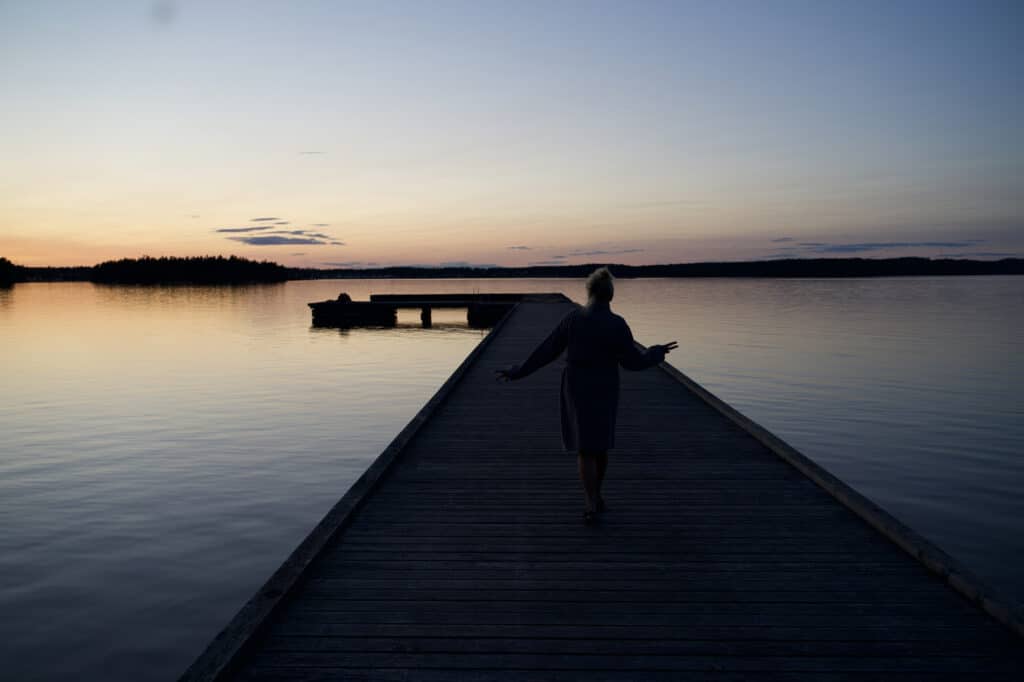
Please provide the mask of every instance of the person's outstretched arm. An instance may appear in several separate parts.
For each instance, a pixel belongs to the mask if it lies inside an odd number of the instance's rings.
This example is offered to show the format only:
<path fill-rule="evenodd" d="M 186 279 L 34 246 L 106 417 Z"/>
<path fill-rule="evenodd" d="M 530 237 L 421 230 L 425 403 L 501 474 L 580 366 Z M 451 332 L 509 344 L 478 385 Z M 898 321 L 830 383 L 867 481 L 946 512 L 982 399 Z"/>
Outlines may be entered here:
<path fill-rule="evenodd" d="M 574 313 L 569 313 L 559 323 L 543 342 L 535 349 L 524 363 L 497 372 L 499 379 L 509 379 L 514 380 L 523 378 L 536 371 L 558 358 L 567 346 L 570 319 Z"/>
<path fill-rule="evenodd" d="M 618 359 L 621 366 L 628 370 L 642 370 L 658 364 L 664 360 L 667 353 L 676 347 L 675 341 L 664 345 L 653 345 L 641 352 L 637 347 L 628 324 L 623 321 L 623 333 L 620 342 Z"/>

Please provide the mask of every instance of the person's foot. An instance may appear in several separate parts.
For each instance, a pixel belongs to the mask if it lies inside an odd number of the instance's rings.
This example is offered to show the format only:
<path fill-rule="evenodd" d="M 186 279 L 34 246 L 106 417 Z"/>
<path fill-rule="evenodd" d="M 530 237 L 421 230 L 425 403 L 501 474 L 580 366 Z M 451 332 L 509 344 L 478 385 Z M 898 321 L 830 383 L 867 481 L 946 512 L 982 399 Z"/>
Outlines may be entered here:
<path fill-rule="evenodd" d="M 583 513 L 583 521 L 585 525 L 593 525 L 596 521 L 596 512 L 589 510 L 585 510 Z"/>

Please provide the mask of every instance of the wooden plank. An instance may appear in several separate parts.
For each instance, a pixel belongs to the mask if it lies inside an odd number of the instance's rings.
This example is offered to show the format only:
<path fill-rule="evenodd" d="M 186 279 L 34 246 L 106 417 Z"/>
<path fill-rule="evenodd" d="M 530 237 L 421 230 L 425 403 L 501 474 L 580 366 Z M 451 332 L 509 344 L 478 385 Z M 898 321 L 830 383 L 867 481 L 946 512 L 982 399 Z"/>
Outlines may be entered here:
<path fill-rule="evenodd" d="M 440 540 L 458 542 L 460 537 L 512 541 L 535 540 L 556 543 L 562 540 L 573 543 L 590 541 L 619 542 L 634 540 L 640 543 L 647 541 L 692 541 L 698 543 L 708 540 L 719 541 L 740 541 L 746 539 L 773 539 L 805 542 L 810 539 L 833 540 L 828 531 L 837 528 L 834 524 L 813 526 L 765 525 L 752 526 L 733 524 L 712 524 L 683 531 L 675 528 L 662 529 L 652 528 L 650 524 L 636 524 L 632 529 L 622 525 L 603 528 L 603 534 L 581 538 L 574 518 L 573 523 L 525 524 L 457 522 L 418 523 L 406 521 L 378 525 L 377 530 L 362 524 L 350 526 L 345 538 L 392 540 L 396 542 L 414 542 L 422 540 Z M 852 526 L 845 530 L 856 538 L 874 539 L 860 526 Z"/>
<path fill-rule="evenodd" d="M 409 572 L 444 571 L 483 572 L 492 571 L 527 573 L 539 575 L 557 575 L 602 570 L 623 579 L 642 579 L 657 575 L 696 580 L 701 572 L 714 571 L 724 574 L 773 574 L 829 575 L 838 581 L 860 573 L 900 575 L 927 581 L 931 577 L 918 567 L 909 567 L 890 558 L 860 557 L 841 562 L 824 558 L 813 561 L 804 559 L 783 559 L 777 556 L 761 555 L 750 557 L 733 555 L 701 556 L 635 561 L 597 557 L 573 558 L 561 555 L 544 558 L 528 555 L 518 555 L 511 549 L 508 555 L 480 558 L 450 558 L 428 557 L 405 558 L 398 552 L 388 555 L 370 557 L 358 554 L 338 554 L 311 570 L 311 575 L 342 574 L 359 570 Z"/>
<path fill-rule="evenodd" d="M 496 622 L 529 619 L 576 619 L 580 622 L 604 622 L 608 624 L 674 617 L 683 628 L 690 619 L 712 618 L 727 622 L 811 622 L 840 618 L 851 622 L 862 618 L 893 622 L 922 620 L 925 615 L 930 622 L 958 623 L 971 616 L 967 605 L 946 601 L 938 603 L 923 599 L 880 602 L 875 598 L 858 602 L 807 602 L 795 600 L 787 603 L 779 602 L 735 600 L 727 602 L 672 601 L 614 602 L 549 600 L 543 601 L 501 600 L 499 594 L 490 599 L 471 601 L 441 601 L 426 593 L 413 601 L 382 598 L 372 601 L 329 598 L 321 594 L 298 597 L 292 606 L 311 618 L 352 618 L 360 622 L 391 622 L 375 620 L 379 618 L 398 619 L 392 622 L 419 622 L 424 619 L 434 622 L 486 622 L 490 619 Z"/>
<path fill-rule="evenodd" d="M 384 589 L 390 601 L 494 602 L 544 603 L 553 602 L 586 603 L 597 601 L 606 604 L 625 604 L 640 605 L 648 603 L 671 604 L 695 603 L 714 604 L 728 602 L 789 604 L 794 603 L 839 604 L 870 603 L 884 595 L 888 604 L 917 604 L 932 593 L 930 586 L 912 585 L 880 591 L 874 585 L 810 587 L 800 590 L 772 583 L 746 583 L 728 590 L 725 584 L 686 585 L 684 589 L 660 585 L 641 590 L 625 585 L 581 584 L 573 581 L 502 581 L 474 580 L 469 588 L 466 580 L 424 580 L 410 581 L 358 580 L 351 579 L 342 581 L 322 581 L 304 592 L 308 597 L 341 601 L 360 601 L 378 604 Z"/>
<path fill-rule="evenodd" d="M 487 668 L 473 670 L 437 668 L 305 668 L 261 666 L 251 668 L 243 672 L 239 679 L 254 681 L 335 682 L 341 678 L 349 682 L 449 682 L 456 679 L 460 682 L 521 682 L 525 677 L 534 682 L 636 682 L 638 675 L 636 670 L 498 670 Z M 733 672 L 719 670 L 711 671 L 664 671 L 646 670 L 641 677 L 645 682 L 749 682 L 753 679 L 762 682 L 837 682 L 890 680 L 901 682 L 942 682 L 972 678 L 960 672 L 926 672 L 904 671 L 887 675 L 875 671 L 862 673 L 821 671 L 809 672 L 768 670 Z M 1016 672 L 1004 673 L 988 673 L 985 677 L 986 682 L 1020 682 Z"/>
<path fill-rule="evenodd" d="M 459 639 L 555 639 L 567 644 L 577 641 L 627 641 L 670 640 L 733 642 L 795 642 L 872 643 L 877 642 L 922 643 L 941 642 L 943 648 L 952 651 L 988 651 L 990 646 L 1017 655 L 1017 641 L 1012 634 L 994 626 L 975 628 L 939 626 L 909 632 L 898 640 L 894 640 L 889 625 L 849 624 L 839 627 L 829 623 L 810 629 L 790 624 L 720 626 L 695 624 L 684 629 L 676 626 L 595 624 L 586 626 L 567 624 L 507 624 L 503 625 L 435 623 L 429 624 L 358 624 L 311 622 L 297 619 L 282 622 L 272 636 L 290 637 L 343 638 L 377 637 L 411 641 L 435 636 Z"/>
<path fill-rule="evenodd" d="M 414 552 L 408 549 L 379 546 L 371 548 L 357 546 L 346 549 L 350 556 L 355 556 L 368 561 L 387 559 L 394 556 L 396 549 L 402 552 L 402 560 L 417 561 L 468 562 L 507 562 L 511 557 L 518 563 L 528 562 L 532 565 L 560 565 L 577 566 L 582 569 L 604 567 L 615 569 L 625 566 L 642 566 L 649 565 L 667 568 L 679 566 L 682 561 L 687 567 L 697 563 L 719 562 L 730 559 L 751 562 L 759 561 L 776 563 L 780 555 L 778 551 L 746 552 L 739 549 L 731 552 L 719 550 L 702 552 L 700 560 L 689 560 L 692 550 L 679 549 L 656 552 L 632 552 L 625 550 L 615 553 L 598 551 L 592 552 L 577 549 L 572 553 L 573 559 L 568 559 L 545 548 L 535 548 L 523 545 L 500 548 L 489 551 L 477 551 L 472 548 L 425 550 Z M 853 552 L 821 551 L 816 553 L 802 552 L 791 552 L 786 556 L 794 561 L 840 567 L 850 562 L 857 562 L 862 556 Z"/>
<path fill-rule="evenodd" d="M 939 673 L 960 672 L 978 676 L 994 673 L 1008 674 L 1020 670 L 1008 661 L 985 657 L 886 656 L 882 657 L 741 656 L 609 655 L 566 654 L 372 653 L 333 651 L 300 652 L 262 651 L 254 657 L 253 664 L 289 668 L 385 668 L 471 670 L 485 668 L 501 668 L 522 671 L 531 670 L 662 671 L 749 672 L 768 670 L 810 672 L 924 672 Z"/>
<path fill-rule="evenodd" d="M 560 550 L 571 550 L 582 554 L 642 556 L 648 554 L 660 556 L 674 556 L 692 553 L 696 550 L 704 553 L 725 555 L 757 553 L 786 554 L 791 556 L 823 554 L 850 556 L 849 547 L 834 538 L 822 538 L 820 543 L 809 543 L 807 537 L 784 540 L 778 538 L 762 539 L 748 538 L 723 542 L 721 538 L 708 538 L 697 541 L 679 538 L 671 546 L 664 542 L 664 538 L 640 539 L 627 544 L 620 538 L 613 543 L 593 542 L 578 538 L 550 539 L 478 538 L 469 545 L 474 553 L 504 553 L 509 551 L 550 554 Z M 410 558 L 426 554 L 466 552 L 467 542 L 465 536 L 427 539 L 413 537 L 399 538 L 346 538 L 346 551 L 385 551 L 392 553 L 397 549 Z M 859 552 L 851 556 L 860 556 Z"/>
<path fill-rule="evenodd" d="M 678 580 L 698 580 L 701 573 L 716 573 L 724 577 L 756 576 L 765 574 L 783 576 L 790 580 L 811 579 L 817 576 L 825 576 L 837 584 L 855 578 L 851 576 L 876 576 L 878 581 L 892 580 L 893 576 L 906 576 L 916 579 L 927 579 L 929 576 L 910 570 L 902 563 L 862 560 L 845 566 L 837 577 L 831 564 L 785 563 L 762 561 L 696 559 L 690 562 L 648 562 L 631 566 L 618 563 L 613 566 L 606 562 L 596 565 L 592 562 L 559 560 L 544 563 L 513 560 L 468 562 L 463 561 L 426 560 L 407 562 L 396 556 L 388 560 L 371 561 L 361 557 L 354 557 L 343 562 L 334 562 L 316 567 L 310 574 L 317 577 L 341 577 L 360 573 L 384 575 L 418 574 L 427 577 L 436 577 L 435 573 L 447 573 L 468 578 L 485 574 L 490 576 L 525 575 L 541 577 L 569 577 L 601 571 L 607 575 L 638 580 L 651 580 L 669 577 Z M 603 569 L 617 568 L 614 574 Z"/>
<path fill-rule="evenodd" d="M 284 614 L 290 621 L 312 624 L 345 623 L 352 624 L 487 625 L 573 625 L 589 627 L 607 625 L 635 627 L 654 626 L 685 629 L 743 627 L 759 627 L 788 626 L 814 629 L 835 624 L 838 618 L 851 631 L 850 638 L 860 628 L 888 628 L 892 640 L 907 639 L 900 632 L 919 627 L 926 623 L 928 627 L 970 628 L 961 613 L 936 616 L 931 613 L 882 613 L 850 614 L 842 612 L 827 612 L 779 618 L 754 614 L 741 615 L 713 613 L 684 615 L 676 612 L 655 614 L 625 611 L 614 617 L 607 613 L 594 614 L 576 613 L 561 609 L 538 612 L 525 612 L 521 610 L 485 611 L 469 608 L 459 610 L 410 606 L 393 611 L 365 610 L 288 611 Z M 979 629 L 992 630 L 979 625 Z"/>
<path fill-rule="evenodd" d="M 982 658 L 997 655 L 1013 655 L 1009 642 L 974 641 L 968 646 L 952 646 L 946 641 L 904 641 L 864 640 L 860 641 L 800 640 L 785 636 L 774 639 L 697 639 L 652 637 L 647 632 L 643 638 L 604 637 L 598 638 L 481 637 L 471 632 L 461 636 L 440 636 L 421 629 L 417 638 L 405 635 L 389 637 L 355 634 L 346 637 L 330 636 L 277 635 L 266 638 L 264 650 L 288 652 L 437 653 L 512 654 L 521 653 L 544 654 L 722 656 L 749 657 L 852 657 L 927 656 L 939 658 Z"/>

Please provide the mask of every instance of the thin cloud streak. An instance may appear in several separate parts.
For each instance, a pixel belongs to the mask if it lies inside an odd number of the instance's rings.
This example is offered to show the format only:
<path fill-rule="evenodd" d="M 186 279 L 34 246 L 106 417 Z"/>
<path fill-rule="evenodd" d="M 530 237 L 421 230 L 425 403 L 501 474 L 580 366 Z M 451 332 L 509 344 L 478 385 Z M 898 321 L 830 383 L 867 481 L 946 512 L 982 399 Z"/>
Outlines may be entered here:
<path fill-rule="evenodd" d="M 497 264 L 489 263 L 473 263 L 465 261 L 448 261 L 439 263 L 440 268 L 494 268 L 499 266 Z"/>
<path fill-rule="evenodd" d="M 938 254 L 934 257 L 941 258 L 1017 258 L 1021 257 L 1021 253 L 1009 252 L 990 252 L 981 251 L 977 252 L 945 253 Z"/>
<path fill-rule="evenodd" d="M 272 229 L 271 226 L 252 226 L 254 227 L 231 228 L 220 228 L 213 231 L 218 233 L 242 233 L 260 231 L 268 230 Z"/>
<path fill-rule="evenodd" d="M 966 241 L 933 242 L 929 241 L 913 242 L 871 242 L 830 244 L 812 243 L 800 244 L 815 253 L 851 253 L 868 252 L 892 249 L 921 248 L 960 248 L 973 246 L 982 242 L 984 240 L 964 240 Z"/>
<path fill-rule="evenodd" d="M 632 249 L 608 250 L 587 250 L 570 251 L 567 255 L 576 257 L 585 256 L 613 255 L 643 252 L 645 249 L 637 248 L 630 248 Z M 552 258 L 558 258 L 558 256 L 552 256 Z"/>
<path fill-rule="evenodd" d="M 252 218 L 252 222 L 260 221 L 273 224 L 235 228 L 220 228 L 213 231 L 217 233 L 239 234 L 252 233 L 259 233 L 252 236 L 233 236 L 228 239 L 254 246 L 271 246 L 291 244 L 345 246 L 344 242 L 326 233 L 304 229 L 280 229 L 280 226 L 290 225 L 290 221 L 282 220 L 275 217 Z"/>
<path fill-rule="evenodd" d="M 247 236 L 230 237 L 229 239 L 247 244 L 253 246 L 299 245 L 322 245 L 326 243 L 318 239 L 277 236 Z"/>
<path fill-rule="evenodd" d="M 835 255 L 856 256 L 860 254 L 872 254 L 884 251 L 948 249 L 962 249 L 981 246 L 989 240 L 983 239 L 972 239 L 941 241 L 927 241 L 829 242 L 812 241 L 796 242 L 789 237 L 772 239 L 771 243 L 783 245 L 779 249 L 763 257 L 766 258 L 802 258 Z M 1018 254 L 1008 252 L 979 250 L 953 253 L 936 253 L 931 257 L 973 257 L 988 258 L 1013 257 Z"/>

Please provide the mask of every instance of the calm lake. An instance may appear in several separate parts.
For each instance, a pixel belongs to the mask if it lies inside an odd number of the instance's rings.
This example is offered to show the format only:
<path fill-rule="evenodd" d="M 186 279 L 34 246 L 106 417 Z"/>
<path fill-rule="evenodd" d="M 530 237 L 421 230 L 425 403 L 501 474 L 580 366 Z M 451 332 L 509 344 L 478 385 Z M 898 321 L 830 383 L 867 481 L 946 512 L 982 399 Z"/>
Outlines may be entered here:
<path fill-rule="evenodd" d="M 420 329 L 418 311 L 403 312 L 395 330 L 311 329 L 307 302 L 336 297 L 342 290 L 361 300 L 371 293 L 561 291 L 580 301 L 582 280 L 324 280 L 249 287 L 109 287 L 83 283 L 21 284 L 0 294 L 0 679 L 170 680 L 175 679 L 415 413 L 484 334 L 465 325 L 464 311 L 435 311 L 433 329 Z M 971 567 L 1003 593 L 1024 601 L 1024 276 L 829 280 L 619 280 L 613 309 L 625 316 L 639 342 L 679 341 L 670 362 L 818 462 Z"/>

